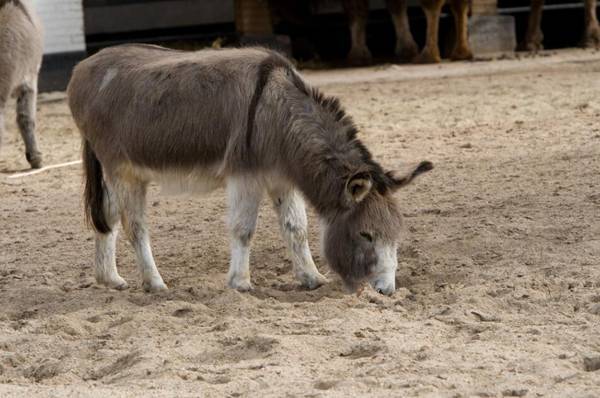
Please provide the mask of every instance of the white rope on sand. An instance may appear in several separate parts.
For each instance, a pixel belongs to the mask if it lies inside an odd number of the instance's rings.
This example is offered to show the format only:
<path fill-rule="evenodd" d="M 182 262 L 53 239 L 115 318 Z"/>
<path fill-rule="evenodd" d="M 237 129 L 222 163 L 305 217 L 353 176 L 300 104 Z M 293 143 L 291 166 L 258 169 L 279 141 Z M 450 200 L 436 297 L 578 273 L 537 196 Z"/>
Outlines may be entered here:
<path fill-rule="evenodd" d="M 8 176 L 9 180 L 10 179 L 25 177 L 43 172 L 49 170 L 58 168 L 67 167 L 73 165 L 80 164 L 83 162 L 80 160 L 76 160 L 78 161 L 73 161 L 59 164 L 42 167 L 42 168 L 26 172 L 20 173 L 18 173 Z"/>

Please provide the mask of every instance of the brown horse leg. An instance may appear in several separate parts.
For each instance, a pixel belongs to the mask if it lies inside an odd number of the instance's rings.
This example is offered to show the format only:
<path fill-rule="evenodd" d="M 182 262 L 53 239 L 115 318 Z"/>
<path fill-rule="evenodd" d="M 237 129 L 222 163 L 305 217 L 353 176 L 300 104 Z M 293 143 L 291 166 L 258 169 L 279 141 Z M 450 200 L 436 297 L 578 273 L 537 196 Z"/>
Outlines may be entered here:
<path fill-rule="evenodd" d="M 584 0 L 585 16 L 585 27 L 584 36 L 582 42 L 582 47 L 596 48 L 596 49 L 600 48 L 600 28 L 596 14 L 597 0 Z"/>
<path fill-rule="evenodd" d="M 399 61 L 404 62 L 411 62 L 418 53 L 418 48 L 411 33 L 407 12 L 407 0 L 387 0 L 386 3 L 394 25 L 396 34 L 396 43 L 395 54 Z"/>
<path fill-rule="evenodd" d="M 417 62 L 422 63 L 436 63 L 441 62 L 440 52 L 438 44 L 439 22 L 442 7 L 446 0 L 419 0 L 425 14 L 427 22 L 426 43 L 421 53 L 417 58 Z"/>
<path fill-rule="evenodd" d="M 453 60 L 466 60 L 474 58 L 472 52 L 469 46 L 467 29 L 468 21 L 468 13 L 469 9 L 468 0 L 451 0 L 450 5 L 454 17 L 456 36 L 455 45 L 450 57 Z"/>
<path fill-rule="evenodd" d="M 541 23 L 544 0 L 531 0 L 531 9 L 528 21 L 527 29 L 524 41 L 518 46 L 518 50 L 523 51 L 537 52 L 543 49 L 543 34 L 541 28 Z"/>
<path fill-rule="evenodd" d="M 351 49 L 347 57 L 347 60 L 350 65 L 357 66 L 362 66 L 370 64 L 372 61 L 372 56 L 366 44 L 366 27 L 368 16 L 368 0 L 344 0 L 343 5 L 349 19 L 351 38 Z"/>

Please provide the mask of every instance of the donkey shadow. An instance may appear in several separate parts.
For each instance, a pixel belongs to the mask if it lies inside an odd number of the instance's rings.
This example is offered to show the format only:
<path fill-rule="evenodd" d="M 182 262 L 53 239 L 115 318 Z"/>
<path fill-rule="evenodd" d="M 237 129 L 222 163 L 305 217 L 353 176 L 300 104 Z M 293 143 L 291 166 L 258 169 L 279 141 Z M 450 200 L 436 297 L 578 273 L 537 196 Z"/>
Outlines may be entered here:
<path fill-rule="evenodd" d="M 341 299 L 348 294 L 343 289 L 341 282 L 333 281 L 318 288 L 311 290 L 294 283 L 284 283 L 270 287 L 255 287 L 249 294 L 258 299 L 263 300 L 271 298 L 281 302 L 287 303 L 318 302 L 325 298 L 336 299 Z"/>

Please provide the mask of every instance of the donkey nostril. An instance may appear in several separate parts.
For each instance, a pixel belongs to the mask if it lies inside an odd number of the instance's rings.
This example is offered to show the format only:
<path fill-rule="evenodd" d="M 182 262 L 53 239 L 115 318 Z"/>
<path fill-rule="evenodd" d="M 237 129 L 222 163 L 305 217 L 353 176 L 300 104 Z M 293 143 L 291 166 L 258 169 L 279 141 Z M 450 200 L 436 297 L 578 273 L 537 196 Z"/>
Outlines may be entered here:
<path fill-rule="evenodd" d="M 378 288 L 377 291 L 377 293 L 382 294 L 384 294 L 383 290 L 380 288 Z"/>

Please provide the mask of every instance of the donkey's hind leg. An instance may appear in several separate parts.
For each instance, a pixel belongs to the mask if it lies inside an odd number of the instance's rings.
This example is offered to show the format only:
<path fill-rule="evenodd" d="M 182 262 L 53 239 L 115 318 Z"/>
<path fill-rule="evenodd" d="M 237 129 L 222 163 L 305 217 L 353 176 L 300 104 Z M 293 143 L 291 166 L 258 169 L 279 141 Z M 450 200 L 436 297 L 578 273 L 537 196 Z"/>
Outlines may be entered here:
<path fill-rule="evenodd" d="M 250 177 L 239 176 L 230 178 L 227 183 L 227 189 L 229 212 L 228 222 L 231 236 L 231 253 L 230 266 L 227 278 L 229 286 L 240 291 L 248 291 L 252 289 L 249 267 L 250 244 L 255 231 L 259 207 L 263 193 L 263 187 L 257 180 Z"/>
<path fill-rule="evenodd" d="M 103 209 L 107 225 L 111 232 L 105 233 L 96 232 L 95 245 L 96 249 L 95 260 L 95 275 L 97 283 L 119 290 L 123 290 L 127 288 L 128 284 L 118 273 L 116 263 L 116 243 L 118 232 L 119 210 L 118 204 L 114 193 L 106 183 L 104 188 Z"/>
<path fill-rule="evenodd" d="M 26 157 L 32 168 L 40 168 L 42 165 L 42 157 L 41 153 L 38 149 L 35 133 L 36 107 L 37 97 L 37 82 L 31 82 L 21 85 L 17 90 L 17 123 L 26 148 Z"/>
<path fill-rule="evenodd" d="M 281 232 L 288 248 L 291 256 L 293 267 L 293 272 L 302 285 L 310 289 L 314 289 L 326 283 L 327 280 L 317 269 L 312 258 L 308 243 L 307 219 L 304 202 L 300 194 L 290 187 L 276 187 L 268 190 L 278 215 Z"/>
<path fill-rule="evenodd" d="M 156 292 L 166 290 L 167 288 L 155 264 L 150 244 L 149 236 L 145 220 L 145 203 L 146 199 L 147 183 L 127 178 L 128 179 L 119 179 L 113 184 L 121 212 L 121 221 L 125 232 L 136 253 L 137 261 L 142 276 L 143 284 L 143 289 L 148 292 Z"/>

